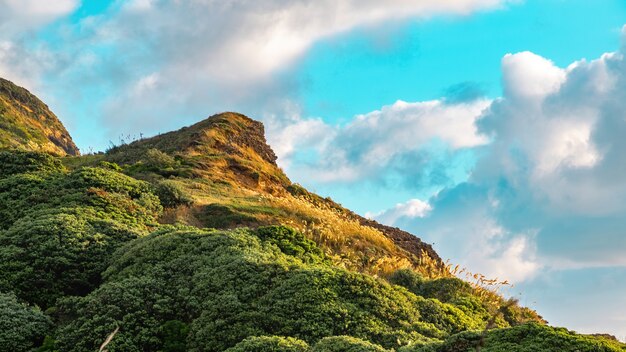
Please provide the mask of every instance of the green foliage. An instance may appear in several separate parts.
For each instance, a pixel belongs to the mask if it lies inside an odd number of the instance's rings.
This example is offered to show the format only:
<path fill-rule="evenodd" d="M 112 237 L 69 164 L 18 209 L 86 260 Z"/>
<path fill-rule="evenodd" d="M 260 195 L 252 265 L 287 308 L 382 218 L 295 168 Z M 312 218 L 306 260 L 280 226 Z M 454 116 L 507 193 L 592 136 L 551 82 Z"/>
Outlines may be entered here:
<path fill-rule="evenodd" d="M 406 288 L 410 291 L 415 293 L 420 291 L 421 287 L 425 280 L 422 275 L 410 269 L 402 269 L 394 271 L 388 279 L 392 284 L 398 285 Z"/>
<path fill-rule="evenodd" d="M 146 151 L 143 163 L 146 168 L 151 171 L 159 173 L 173 171 L 174 167 L 178 165 L 177 161 L 172 157 L 165 153 L 164 153 L 157 149 L 151 148 Z"/>
<path fill-rule="evenodd" d="M 123 170 L 117 163 L 105 161 L 100 161 L 98 164 L 98 166 L 102 168 L 109 169 L 120 172 L 124 171 Z"/>
<path fill-rule="evenodd" d="M 101 283 L 100 275 L 109 264 L 111 255 L 120 245 L 146 233 L 156 222 L 156 217 L 162 209 L 157 197 L 151 193 L 149 184 L 134 179 L 115 171 L 99 168 L 81 168 L 67 174 L 52 158 L 44 154 L 11 152 L 2 155 L 16 155 L 13 159 L 27 161 L 11 163 L 25 167 L 13 167 L 15 173 L 0 179 L 0 290 L 13 291 L 19 298 L 43 307 L 49 307 L 60 297 L 66 295 L 85 295 Z"/>
<path fill-rule="evenodd" d="M 50 336 L 46 336 L 41 346 L 36 349 L 35 352 L 59 352 L 56 348 L 56 340 Z"/>
<path fill-rule="evenodd" d="M 0 179 L 16 174 L 37 171 L 45 171 L 50 172 L 63 170 L 63 166 L 57 157 L 56 158 L 46 153 L 19 151 L 0 151 L 0 164 L 2 167 L 0 170 Z"/>
<path fill-rule="evenodd" d="M 107 152 L 107 158 L 111 161 L 126 165 L 125 170 L 127 173 L 145 178 L 146 174 L 158 175 L 163 177 L 178 176 L 183 176 L 187 174 L 187 169 L 181 162 L 180 158 L 174 157 L 155 148 L 129 148 L 128 145 L 114 148 Z"/>
<path fill-rule="evenodd" d="M 419 274 L 409 269 L 402 269 L 393 273 L 389 279 L 393 283 L 405 287 L 410 291 L 418 295 L 428 298 L 435 298 L 442 302 L 453 302 L 459 298 L 473 295 L 473 288 L 466 282 L 454 277 L 445 277 L 432 280 L 426 280 Z"/>
<path fill-rule="evenodd" d="M 91 206 L 98 209 L 101 216 L 116 220 L 129 225 L 145 228 L 156 223 L 156 217 L 162 209 L 158 198 L 150 192 L 150 184 L 132 178 L 112 170 L 84 167 L 68 174 L 61 172 L 37 172 L 18 174 L 0 179 L 0 229 L 8 229 L 14 222 L 30 213 L 60 207 Z"/>
<path fill-rule="evenodd" d="M 385 352 L 387 350 L 378 345 L 373 344 L 370 342 L 349 336 L 336 336 L 332 337 L 327 337 L 322 339 L 316 343 L 313 349 L 313 352 Z"/>
<path fill-rule="evenodd" d="M 233 347 L 226 350 L 228 352 L 307 352 L 311 351 L 307 343 L 301 340 L 289 337 L 271 336 L 256 336 L 247 338 Z"/>
<path fill-rule="evenodd" d="M 20 298 L 43 307 L 49 307 L 62 295 L 85 295 L 99 285 L 101 272 L 107 267 L 113 251 L 122 244 L 138 237 L 141 233 L 119 222 L 100 217 L 98 211 L 92 207 L 79 207 L 75 208 L 61 208 L 38 211 L 22 218 L 6 231 L 0 234 L 0 290 L 7 291 L 12 289 Z"/>
<path fill-rule="evenodd" d="M 261 240 L 255 232 L 243 229 L 227 232 L 167 228 L 133 241 L 121 249 L 105 274 L 105 283 L 84 298 L 64 299 L 59 306 L 59 313 L 67 322 L 60 330 L 59 344 L 63 351 L 92 350 L 117 324 L 122 328 L 110 346 L 110 351 L 156 350 L 162 347 L 162 326 L 167 321 L 178 320 L 190 326 L 187 344 L 188 351 L 223 351 L 250 336 L 275 335 L 295 337 L 311 343 L 328 336 L 350 335 L 389 347 L 446 335 L 475 325 L 459 310 L 449 305 L 415 296 L 406 290 L 362 274 L 354 273 L 319 264 L 308 264 L 299 257 L 285 254 L 279 246 L 271 241 L 277 233 L 286 233 L 298 238 L 289 229 L 265 228 L 267 241 Z M 440 314 L 453 316 L 449 322 Z"/>
<path fill-rule="evenodd" d="M 40 345 L 43 341 L 45 336 L 50 332 L 52 325 L 52 321 L 38 309 L 19 302 L 14 294 L 0 293 L 0 351 L 4 351 L 21 352 L 30 351 L 35 347 Z"/>
<path fill-rule="evenodd" d="M 485 338 L 483 352 L 532 352 L 536 351 L 557 352 L 597 352 L 624 351 L 625 347 L 617 341 L 613 341 L 603 338 L 575 334 L 567 329 L 551 327 L 534 323 L 530 323 L 511 328 L 494 330 L 490 331 Z"/>
<path fill-rule="evenodd" d="M 324 254 L 314 241 L 306 238 L 299 232 L 291 228 L 284 226 L 270 226 L 266 227 L 261 227 L 256 230 L 256 233 L 262 240 L 267 241 L 277 246 L 285 254 L 297 257 L 306 262 L 320 262 L 324 260 Z"/>
<path fill-rule="evenodd" d="M 155 194 L 160 198 L 161 204 L 165 207 L 176 207 L 182 205 L 190 205 L 194 202 L 193 198 L 178 182 L 171 180 L 164 180 L 157 183 L 155 187 Z"/>
<path fill-rule="evenodd" d="M 419 274 L 409 269 L 401 269 L 393 273 L 388 279 L 392 283 L 406 288 L 413 293 L 431 300 L 436 299 L 437 301 L 447 303 L 470 317 L 474 323 L 480 320 L 481 324 L 472 324 L 473 328 L 483 328 L 487 323 L 496 313 L 497 307 L 493 307 L 481 299 L 474 291 L 471 285 L 466 282 L 454 277 L 446 277 L 435 279 L 425 279 Z M 447 326 L 447 331 L 453 332 L 460 332 L 457 327 L 462 325 L 455 321 L 454 315 L 450 315 L 446 312 L 441 310 L 439 305 L 434 305 L 431 307 L 422 309 L 428 309 L 432 312 L 431 317 L 438 317 L 436 321 L 440 326 Z M 507 326 L 509 325 L 501 319 L 497 319 L 496 324 Z"/>
<path fill-rule="evenodd" d="M 398 352 L 476 352 L 479 347 L 481 352 L 620 352 L 626 349 L 624 345 L 616 341 L 605 338 L 585 335 L 580 335 L 563 328 L 556 328 L 534 323 L 529 323 L 513 327 L 490 330 L 486 334 L 476 331 L 467 331 L 451 336 L 443 342 L 434 343 L 423 346 L 417 346 L 402 348 Z"/>
<path fill-rule="evenodd" d="M 164 323 L 161 327 L 161 333 L 160 337 L 163 342 L 162 352 L 187 352 L 186 344 L 186 340 L 190 329 L 188 325 L 180 321 L 176 320 L 171 320 Z"/>

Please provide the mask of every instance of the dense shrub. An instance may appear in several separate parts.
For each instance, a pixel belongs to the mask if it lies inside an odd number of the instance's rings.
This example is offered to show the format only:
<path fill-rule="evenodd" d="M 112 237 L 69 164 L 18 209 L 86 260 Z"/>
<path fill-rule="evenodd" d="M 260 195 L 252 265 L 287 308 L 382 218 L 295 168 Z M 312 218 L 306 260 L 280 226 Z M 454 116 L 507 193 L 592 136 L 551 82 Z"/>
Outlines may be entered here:
<path fill-rule="evenodd" d="M 92 350 L 117 324 L 122 328 L 110 346 L 111 351 L 159 350 L 164 345 L 160 335 L 166 321 L 178 320 L 190 326 L 186 347 L 190 351 L 223 351 L 250 336 L 274 335 L 289 336 L 311 343 L 328 336 L 351 335 L 389 347 L 434 337 L 445 337 L 451 331 L 473 327 L 468 317 L 454 307 L 413 295 L 406 290 L 362 274 L 348 272 L 323 264 L 308 264 L 296 256 L 286 255 L 273 241 L 260 239 L 254 231 L 242 230 L 226 232 L 171 228 L 162 230 L 129 243 L 116 253 L 114 262 L 105 273 L 105 284 L 84 298 L 64 299 L 60 305 L 59 313 L 67 318 L 67 324 L 60 329 L 60 349 L 70 351 Z M 452 328 L 437 314 L 451 314 L 459 325 Z M 421 314 L 420 307 L 426 310 Z"/>
<path fill-rule="evenodd" d="M 451 336 L 442 343 L 436 343 L 420 347 L 402 348 L 398 352 L 475 352 L 479 345 L 482 352 L 617 352 L 624 351 L 623 345 L 616 341 L 604 338 L 576 334 L 563 328 L 556 328 L 534 323 L 529 323 L 509 328 L 489 330 L 484 336 L 481 332 L 464 332 Z"/>
<path fill-rule="evenodd" d="M 402 269 L 393 273 L 389 279 L 393 283 L 404 287 L 416 294 L 428 298 L 435 298 L 442 302 L 452 302 L 461 297 L 465 297 L 473 295 L 473 289 L 470 284 L 460 279 L 453 277 L 445 277 L 432 280 L 426 280 L 419 274 L 409 269 Z"/>
<path fill-rule="evenodd" d="M 161 352 L 186 352 L 186 340 L 189 333 L 189 325 L 177 320 L 172 320 L 164 323 L 161 327 L 161 331 L 160 338 L 163 342 Z"/>
<path fill-rule="evenodd" d="M 313 352 L 385 352 L 387 350 L 378 345 L 373 344 L 370 342 L 349 336 L 336 336 L 332 337 L 327 337 L 322 339 L 316 343 L 313 349 Z"/>
<path fill-rule="evenodd" d="M 269 336 L 265 336 L 255 337 L 257 336 L 247 338 L 233 347 L 226 350 L 228 352 L 309 352 L 310 348 L 306 342 L 291 337 Z"/>
<path fill-rule="evenodd" d="M 6 231 L 0 234 L 0 290 L 13 290 L 19 298 L 43 307 L 49 307 L 62 295 L 85 295 L 101 283 L 100 274 L 108 265 L 110 257 L 114 250 L 124 243 L 138 237 L 141 233 L 123 224 L 100 216 L 97 210 L 91 207 L 79 207 L 75 208 L 62 208 L 39 211 L 22 218 Z"/>
<path fill-rule="evenodd" d="M 24 352 L 29 351 L 38 346 L 43 342 L 45 336 L 51 331 L 52 325 L 52 321 L 38 309 L 19 302 L 14 294 L 0 293 L 0 351 Z"/>
<path fill-rule="evenodd" d="M 155 187 L 155 194 L 160 198 L 161 204 L 165 207 L 176 207 L 182 205 L 190 205 L 194 202 L 193 198 L 180 184 L 175 181 L 171 180 L 164 180 L 157 183 Z"/>
<path fill-rule="evenodd" d="M 9 228 L 18 219 L 32 212 L 59 207 L 91 206 L 98 209 L 106 217 L 131 225 L 144 228 L 148 225 L 156 224 L 156 217 L 162 209 L 158 198 L 151 192 L 149 184 L 132 178 L 115 171 L 98 168 L 82 168 L 71 173 L 67 174 L 61 172 L 47 173 L 42 172 L 18 174 L 0 180 L 0 229 Z"/>
<path fill-rule="evenodd" d="M 284 226 L 269 226 L 257 228 L 256 234 L 263 240 L 267 241 L 277 246 L 285 254 L 297 257 L 307 262 L 321 262 L 324 258 L 324 254 L 314 241 L 307 238 L 299 232 L 291 228 Z"/>
<path fill-rule="evenodd" d="M 139 181 L 115 171 L 99 168 L 81 168 L 68 174 L 63 168 L 47 169 L 27 167 L 14 174 L 0 179 L 0 290 L 13 291 L 21 299 L 46 307 L 53 305 L 56 299 L 64 295 L 85 295 L 101 283 L 100 274 L 108 266 L 112 252 L 122 244 L 148 232 L 156 223 L 156 218 L 162 209 L 159 200 L 150 190 L 149 184 Z M 46 154 L 32 153 L 44 160 L 44 165 L 55 164 Z M 8 153 L 8 155 L 31 155 L 27 153 Z M 26 162 L 21 165 L 32 165 Z"/>
<path fill-rule="evenodd" d="M 58 158 L 46 153 L 19 151 L 0 151 L 0 165 L 3 165 L 0 169 L 0 178 L 4 178 L 11 175 L 28 172 L 39 171 L 59 171 L 63 170 L 63 166 Z"/>

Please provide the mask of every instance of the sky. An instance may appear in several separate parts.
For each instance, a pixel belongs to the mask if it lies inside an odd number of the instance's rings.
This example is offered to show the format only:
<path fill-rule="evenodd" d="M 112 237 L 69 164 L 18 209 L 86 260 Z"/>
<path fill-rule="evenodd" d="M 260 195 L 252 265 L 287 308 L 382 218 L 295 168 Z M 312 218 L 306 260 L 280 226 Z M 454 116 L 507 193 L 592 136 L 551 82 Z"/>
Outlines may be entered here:
<path fill-rule="evenodd" d="M 515 283 L 507 292 L 541 313 L 550 323 L 585 333 L 607 332 L 626 340 L 626 63 L 626 2 L 620 0 L 297 0 L 178 1 L 140 0 L 119 1 L 91 0 L 0 0 L 0 76 L 28 88 L 42 98 L 65 124 L 83 153 L 95 152 L 131 139 L 180 128 L 222 111 L 238 111 L 265 123 L 268 141 L 279 157 L 279 163 L 293 181 L 364 215 L 414 233 L 434 247 L 440 255 L 473 271 Z"/>

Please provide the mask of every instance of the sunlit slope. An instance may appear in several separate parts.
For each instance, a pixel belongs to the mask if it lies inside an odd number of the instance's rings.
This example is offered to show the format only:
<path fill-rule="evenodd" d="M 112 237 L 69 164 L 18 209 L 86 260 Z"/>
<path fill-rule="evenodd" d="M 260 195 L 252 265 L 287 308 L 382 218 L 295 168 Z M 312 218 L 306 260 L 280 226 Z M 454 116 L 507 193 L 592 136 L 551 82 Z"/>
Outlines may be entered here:
<path fill-rule="evenodd" d="M 47 152 L 57 155 L 78 155 L 79 151 L 64 126 L 45 104 L 25 89 L 17 86 L 7 80 L 0 78 L 0 149 L 16 149 Z"/>
<path fill-rule="evenodd" d="M 168 203 L 161 221 L 165 223 L 183 223 L 200 227 L 229 228 L 278 224 L 286 224 L 299 230 L 320 245 L 338 264 L 348 268 L 375 274 L 384 274 L 400 268 L 414 268 L 428 275 L 443 270 L 443 264 L 431 246 L 411 234 L 364 219 L 329 199 L 320 197 L 293 183 L 276 164 L 276 156 L 265 140 L 263 124 L 238 113 L 224 113 L 213 116 L 190 127 L 114 148 L 100 158 L 120 165 L 127 174 L 153 182 L 161 189 L 179 192 L 182 199 Z"/>

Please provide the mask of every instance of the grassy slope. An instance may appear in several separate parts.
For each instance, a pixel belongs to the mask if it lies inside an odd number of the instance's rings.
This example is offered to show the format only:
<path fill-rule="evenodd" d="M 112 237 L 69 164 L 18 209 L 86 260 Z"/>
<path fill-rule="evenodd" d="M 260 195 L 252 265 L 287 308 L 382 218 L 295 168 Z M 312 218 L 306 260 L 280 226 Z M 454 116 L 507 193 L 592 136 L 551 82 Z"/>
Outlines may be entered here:
<path fill-rule="evenodd" d="M 54 114 L 40 100 L 23 88 L 19 87 L 8 81 L 0 78 L 0 148 L 7 148 L 46 152 L 58 155 L 79 155 L 78 150 L 65 128 Z"/>
<path fill-rule="evenodd" d="M 322 246 L 336 263 L 349 269 L 384 275 L 400 268 L 413 268 L 427 275 L 440 275 L 444 265 L 432 248 L 415 237 L 368 221 L 328 199 L 322 198 L 291 182 L 275 162 L 276 158 L 270 147 L 266 144 L 262 124 L 239 114 L 226 113 L 213 116 L 193 126 L 112 149 L 100 158 L 121 165 L 125 173 L 158 184 L 166 180 L 188 194 L 193 201 L 167 208 L 161 219 L 163 223 L 181 223 L 203 227 L 228 228 L 277 224 L 286 224 L 299 230 Z M 70 161 L 68 165 L 81 165 L 80 159 Z M 84 160 L 95 163 L 98 157 Z"/>

